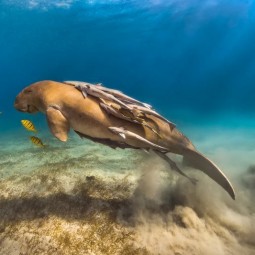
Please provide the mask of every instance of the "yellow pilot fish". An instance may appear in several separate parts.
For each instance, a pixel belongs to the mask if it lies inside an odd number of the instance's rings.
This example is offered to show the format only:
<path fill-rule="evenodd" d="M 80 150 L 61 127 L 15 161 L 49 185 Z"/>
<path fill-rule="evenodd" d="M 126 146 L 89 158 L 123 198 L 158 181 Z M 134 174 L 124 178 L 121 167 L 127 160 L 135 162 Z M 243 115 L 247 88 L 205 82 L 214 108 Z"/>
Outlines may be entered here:
<path fill-rule="evenodd" d="M 41 140 L 41 139 L 35 136 L 31 136 L 30 138 L 31 142 L 37 146 L 42 147 L 44 147 L 45 146 Z"/>
<path fill-rule="evenodd" d="M 23 125 L 28 131 L 37 132 L 35 128 L 35 127 L 31 121 L 27 120 L 21 120 L 22 125 Z"/>

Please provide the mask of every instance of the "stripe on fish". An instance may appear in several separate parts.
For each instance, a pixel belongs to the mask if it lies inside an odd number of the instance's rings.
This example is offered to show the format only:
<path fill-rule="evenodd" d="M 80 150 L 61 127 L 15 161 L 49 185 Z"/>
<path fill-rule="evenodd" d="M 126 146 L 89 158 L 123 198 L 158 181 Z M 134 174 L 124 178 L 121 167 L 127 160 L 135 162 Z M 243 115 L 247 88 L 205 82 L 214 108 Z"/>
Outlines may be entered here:
<path fill-rule="evenodd" d="M 27 131 L 37 132 L 34 125 L 31 121 L 27 120 L 21 120 L 21 124 L 25 127 L 25 129 L 29 130 Z"/>

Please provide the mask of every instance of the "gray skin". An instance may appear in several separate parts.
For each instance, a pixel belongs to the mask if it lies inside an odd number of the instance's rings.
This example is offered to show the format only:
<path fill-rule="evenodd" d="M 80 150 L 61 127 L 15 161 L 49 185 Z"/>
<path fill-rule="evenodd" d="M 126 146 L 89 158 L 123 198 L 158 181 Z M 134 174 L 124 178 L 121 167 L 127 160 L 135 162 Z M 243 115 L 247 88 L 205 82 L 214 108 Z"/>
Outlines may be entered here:
<path fill-rule="evenodd" d="M 127 117 L 121 113 L 117 111 L 112 107 L 109 105 L 108 105 L 104 102 L 105 103 L 100 103 L 100 105 L 107 113 L 112 115 L 118 118 L 119 118 L 135 123 L 140 124 L 144 126 L 145 126 L 151 130 L 161 138 L 160 134 L 150 126 L 144 121 L 143 122 L 143 123 L 140 122 L 135 119 Z"/>
<path fill-rule="evenodd" d="M 128 138 L 129 139 L 134 139 L 139 141 L 143 143 L 144 144 L 144 148 L 157 150 L 165 153 L 169 151 L 167 148 L 163 147 L 153 143 L 142 137 L 130 131 L 123 129 L 125 128 L 119 127 L 109 127 L 109 130 L 113 132 L 113 133 L 118 135 L 122 137 L 124 140 Z"/>
<path fill-rule="evenodd" d="M 126 109 L 132 110 L 131 109 L 128 105 L 127 105 L 118 99 L 113 96 L 113 95 L 99 89 L 99 88 L 92 84 L 84 82 L 66 81 L 65 82 L 66 84 L 71 85 L 72 85 L 81 92 L 85 99 L 86 98 L 88 94 L 89 95 L 99 98 L 101 98 L 112 101 L 119 104 Z"/>
<path fill-rule="evenodd" d="M 147 114 L 152 115 L 161 119 L 168 123 L 171 129 L 173 129 L 177 126 L 176 125 L 165 118 L 159 114 L 155 111 L 151 109 L 149 109 L 145 107 L 134 105 L 128 105 L 132 108 L 132 112 L 135 114 L 137 114 L 136 112 L 137 110 L 142 112 L 143 113 Z"/>
<path fill-rule="evenodd" d="M 126 109 L 131 110 L 131 108 L 126 104 L 121 101 L 113 96 L 113 95 L 107 93 L 99 89 L 92 85 L 92 86 L 87 84 L 85 85 L 76 85 L 75 88 L 81 91 L 84 97 L 86 98 L 88 94 L 95 97 L 100 98 L 101 98 L 112 101 L 119 104 L 120 105 Z"/>
<path fill-rule="evenodd" d="M 104 103 L 100 103 L 100 105 L 107 113 L 112 115 L 118 118 L 119 118 L 129 121 L 139 124 L 139 122 L 134 119 L 134 120 L 131 119 L 120 113 L 114 109 L 110 106 Z"/>
<path fill-rule="evenodd" d="M 76 81 L 63 81 L 67 84 L 72 85 L 76 87 L 77 87 L 80 85 L 84 86 L 84 85 L 88 86 L 87 85 L 95 87 L 100 90 L 110 94 L 124 102 L 127 103 L 137 104 L 138 105 L 143 106 L 150 109 L 152 106 L 146 103 L 141 102 L 137 100 L 122 93 L 121 91 L 113 89 L 111 89 L 101 86 L 103 85 L 99 83 L 97 84 L 91 84 L 86 82 Z"/>
<path fill-rule="evenodd" d="M 129 104 L 133 104 L 131 103 L 145 107 L 149 109 L 153 108 L 152 107 L 152 106 L 146 103 L 141 102 L 135 99 L 124 94 L 120 91 L 106 88 L 106 87 L 101 86 L 103 85 L 96 84 L 95 86 L 100 89 L 111 94 L 116 97 L 125 102 Z"/>

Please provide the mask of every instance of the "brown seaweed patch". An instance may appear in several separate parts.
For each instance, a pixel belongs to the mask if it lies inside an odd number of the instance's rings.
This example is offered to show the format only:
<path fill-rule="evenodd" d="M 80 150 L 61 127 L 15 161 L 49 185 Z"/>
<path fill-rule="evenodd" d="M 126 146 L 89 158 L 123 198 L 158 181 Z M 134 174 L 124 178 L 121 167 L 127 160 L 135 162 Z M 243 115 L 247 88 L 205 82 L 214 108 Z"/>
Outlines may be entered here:
<path fill-rule="evenodd" d="M 122 179 L 116 178 L 105 180 L 101 176 L 96 176 L 91 180 L 86 178 L 87 175 L 81 176 L 66 170 L 58 171 L 50 171 L 50 167 L 38 169 L 32 175 L 28 175 L 21 177 L 16 175 L 0 182 L 1 197 L 0 204 L 0 254 L 14 254 L 17 250 L 22 254 L 139 254 L 143 255 L 150 254 L 143 248 L 133 246 L 135 234 L 133 229 L 125 227 L 117 220 L 118 216 L 118 212 L 120 208 L 129 206 L 130 202 L 128 198 L 132 195 L 130 182 L 127 177 Z M 73 182 L 68 191 L 65 186 Z"/>

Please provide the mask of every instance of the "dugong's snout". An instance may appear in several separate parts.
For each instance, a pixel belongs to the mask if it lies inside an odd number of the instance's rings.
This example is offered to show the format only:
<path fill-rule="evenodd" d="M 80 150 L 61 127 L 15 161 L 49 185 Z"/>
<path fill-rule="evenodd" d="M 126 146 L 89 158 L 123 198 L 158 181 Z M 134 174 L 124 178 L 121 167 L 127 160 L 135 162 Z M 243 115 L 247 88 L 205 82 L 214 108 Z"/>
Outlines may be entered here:
<path fill-rule="evenodd" d="M 27 112 L 28 110 L 28 106 L 25 102 L 21 102 L 23 101 L 21 100 L 19 94 L 15 99 L 14 104 L 14 108 L 19 111 L 23 112 Z"/>
<path fill-rule="evenodd" d="M 14 108 L 19 111 L 23 112 L 34 113 L 38 111 L 37 107 L 33 105 L 33 104 L 29 98 L 21 92 L 21 93 L 16 96 L 14 103 Z"/>

